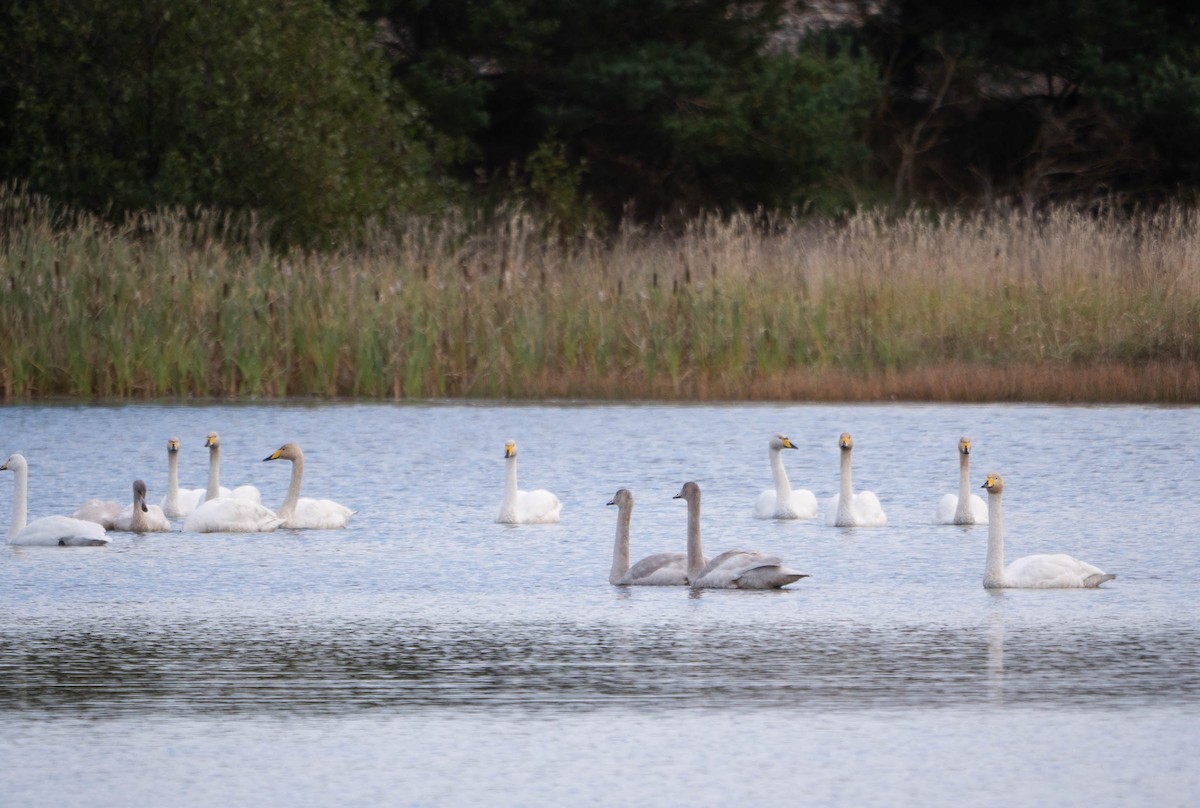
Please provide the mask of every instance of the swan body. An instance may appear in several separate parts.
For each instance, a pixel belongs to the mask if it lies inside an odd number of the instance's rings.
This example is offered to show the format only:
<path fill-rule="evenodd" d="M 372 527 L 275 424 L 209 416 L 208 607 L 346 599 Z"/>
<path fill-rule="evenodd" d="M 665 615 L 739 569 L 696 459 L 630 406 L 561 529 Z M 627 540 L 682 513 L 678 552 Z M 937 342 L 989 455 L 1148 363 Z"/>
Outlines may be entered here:
<path fill-rule="evenodd" d="M 528 491 L 519 490 L 517 486 L 516 465 L 517 449 L 514 441 L 510 440 L 505 443 L 506 477 L 504 497 L 497 521 L 503 523 L 521 524 L 538 523 L 559 523 L 562 504 L 556 495 L 545 489 L 539 489 Z"/>
<path fill-rule="evenodd" d="M 178 460 L 180 444 L 178 437 L 170 437 L 167 442 L 168 462 L 168 479 L 167 492 L 162 501 L 160 506 L 165 515 L 170 518 L 178 518 L 186 516 L 206 499 L 206 489 L 201 488 L 191 489 L 181 489 L 179 485 Z"/>
<path fill-rule="evenodd" d="M 688 508 L 688 533 L 687 558 L 688 580 L 692 588 L 755 589 L 779 588 L 808 576 L 785 567 L 781 558 L 752 551 L 730 550 L 706 562 L 702 550 L 700 523 L 700 488 L 695 482 L 687 482 L 674 498 L 686 500 Z"/>
<path fill-rule="evenodd" d="M 969 457 L 972 447 L 970 439 L 964 436 L 959 441 L 960 473 L 958 494 L 945 494 L 939 501 L 935 518 L 935 523 L 961 525 L 988 524 L 988 509 L 982 498 L 970 492 L 969 479 Z"/>
<path fill-rule="evenodd" d="M 63 516 L 52 516 L 40 518 L 27 523 L 28 466 L 25 457 L 18 453 L 12 455 L 4 464 L 0 465 L 0 470 L 13 470 L 15 478 L 12 524 L 6 538 L 9 544 L 20 546 L 106 546 L 111 540 L 102 526 L 94 522 Z"/>
<path fill-rule="evenodd" d="M 851 456 L 853 441 L 850 433 L 842 433 L 839 439 L 841 458 L 841 469 L 840 492 L 830 499 L 828 507 L 826 520 L 829 525 L 841 527 L 880 527 L 887 524 L 887 517 L 876 495 L 872 491 L 853 492 L 851 469 Z"/>
<path fill-rule="evenodd" d="M 995 473 L 989 474 L 983 486 L 988 491 L 989 535 L 986 565 L 983 582 L 984 588 L 1096 588 L 1106 581 L 1115 579 L 1116 574 L 1108 574 L 1093 565 L 1064 554 L 1039 554 L 1022 557 L 1005 566 L 1004 561 L 1001 509 L 1002 478 Z"/>
<path fill-rule="evenodd" d="M 89 499 L 72 514 L 71 518 L 95 523 L 107 529 L 111 529 L 114 520 L 122 510 L 121 505 L 115 501 L 106 501 L 98 499 Z"/>
<path fill-rule="evenodd" d="M 612 565 L 608 582 L 617 586 L 671 586 L 688 584 L 686 553 L 659 553 L 645 557 L 631 567 L 629 562 L 630 522 L 634 499 L 630 491 L 623 488 L 617 491 L 612 500 L 606 504 L 618 506 L 618 515 Z"/>
<path fill-rule="evenodd" d="M 273 532 L 285 521 L 264 506 L 250 500 L 231 497 L 220 497 L 203 502 L 186 517 L 182 527 L 183 531 L 198 533 Z"/>
<path fill-rule="evenodd" d="M 206 490 L 205 501 L 216 499 L 222 497 L 230 497 L 261 504 L 261 494 L 255 486 L 251 485 L 238 486 L 232 490 L 220 485 L 219 473 L 220 459 L 220 439 L 217 432 L 212 431 L 207 434 L 206 445 L 209 449 L 210 454 L 208 484 Z"/>
<path fill-rule="evenodd" d="M 814 519 L 818 513 L 818 503 L 814 493 L 805 489 L 792 489 L 783 464 L 781 449 L 798 449 L 786 436 L 775 432 L 769 443 L 769 455 L 775 486 L 760 493 L 755 502 L 755 517 L 762 519 Z"/>
<path fill-rule="evenodd" d="M 113 520 L 109 529 L 122 532 L 144 533 L 149 532 L 165 532 L 171 530 L 171 525 L 162 508 L 156 505 L 146 505 L 147 490 L 143 480 L 135 480 L 133 484 L 133 502 L 119 513 Z"/>
<path fill-rule="evenodd" d="M 287 443 L 265 458 L 263 462 L 286 458 L 292 462 L 292 471 L 290 485 L 283 504 L 276 513 L 284 521 L 282 527 L 292 529 L 338 529 L 346 527 L 349 519 L 356 512 L 345 506 L 329 499 L 300 498 L 300 493 L 304 464 L 304 454 L 296 443 Z"/>

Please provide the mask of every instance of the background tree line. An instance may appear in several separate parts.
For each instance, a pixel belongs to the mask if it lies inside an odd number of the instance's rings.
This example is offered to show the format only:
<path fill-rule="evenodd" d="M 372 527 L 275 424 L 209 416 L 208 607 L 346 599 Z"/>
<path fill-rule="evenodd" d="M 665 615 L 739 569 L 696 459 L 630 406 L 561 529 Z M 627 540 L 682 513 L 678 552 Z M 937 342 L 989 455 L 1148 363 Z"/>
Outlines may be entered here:
<path fill-rule="evenodd" d="M 611 224 L 625 215 L 651 221 L 687 218 L 699 210 L 794 208 L 831 212 L 858 205 L 963 205 L 1007 199 L 1026 205 L 1105 198 L 1136 205 L 1192 196 L 1200 176 L 1200 6 L 1178 0 L 1007 0 L 975 5 L 943 0 L 853 0 L 804 3 L 776 0 L 221 0 L 5 0 L 0 8 L 0 176 L 70 206 L 113 215 L 158 207 L 199 207 L 264 216 L 284 243 L 321 244 L 355 237 L 364 222 L 396 212 L 489 208 L 518 200 L 570 229 Z"/>

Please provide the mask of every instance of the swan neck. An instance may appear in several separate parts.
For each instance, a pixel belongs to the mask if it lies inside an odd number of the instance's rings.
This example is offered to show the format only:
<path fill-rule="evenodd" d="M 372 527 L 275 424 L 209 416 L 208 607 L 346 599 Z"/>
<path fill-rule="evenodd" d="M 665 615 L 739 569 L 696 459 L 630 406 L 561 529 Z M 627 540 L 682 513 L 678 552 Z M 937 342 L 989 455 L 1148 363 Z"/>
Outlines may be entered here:
<path fill-rule="evenodd" d="M 966 523 L 972 514 L 970 502 L 971 493 L 969 479 L 969 455 L 960 453 L 960 475 L 957 506 L 956 508 L 955 521 L 960 524 Z M 969 521 L 973 523 L 973 517 Z"/>
<path fill-rule="evenodd" d="M 168 452 L 168 474 L 167 495 L 168 501 L 174 502 L 177 499 L 179 491 L 179 480 L 178 469 L 179 461 L 177 452 Z"/>
<path fill-rule="evenodd" d="M 784 503 L 790 499 L 792 491 L 782 458 L 782 451 L 771 447 L 769 451 L 772 470 L 775 486 L 777 504 Z"/>
<path fill-rule="evenodd" d="M 11 539 L 25 528 L 27 521 L 27 506 L 28 474 L 27 469 L 18 467 L 13 469 L 15 477 L 12 523 L 6 538 Z"/>
<path fill-rule="evenodd" d="M 838 506 L 834 524 L 845 526 L 853 524 L 853 491 L 851 469 L 851 451 L 847 449 L 841 451 L 841 473 Z"/>
<path fill-rule="evenodd" d="M 509 503 L 515 503 L 518 489 L 517 485 L 516 456 L 506 459 L 506 466 L 505 495 L 505 501 Z"/>
<path fill-rule="evenodd" d="M 286 520 L 290 519 L 294 516 L 300 494 L 304 463 L 304 459 L 301 454 L 292 460 L 292 468 L 289 486 L 285 499 L 277 515 Z"/>
<path fill-rule="evenodd" d="M 693 581 L 697 579 L 705 566 L 701 541 L 700 514 L 700 500 L 698 495 L 687 500 L 688 510 L 688 532 L 687 555 L 688 577 Z"/>
<path fill-rule="evenodd" d="M 628 571 L 630 563 L 629 558 L 630 528 L 632 505 L 620 505 L 618 512 L 612 564 L 609 580 L 611 584 L 617 584 Z"/>
<path fill-rule="evenodd" d="M 219 467 L 220 460 L 219 455 L 220 450 L 219 445 L 210 447 L 210 456 L 209 471 L 205 501 L 216 499 L 220 496 Z"/>
<path fill-rule="evenodd" d="M 990 588 L 1003 586 L 1004 580 L 1004 553 L 1002 529 L 1001 502 L 1001 494 L 989 493 L 988 502 L 988 515 L 989 519 L 988 534 L 988 546 L 984 578 L 984 586 Z"/>
<path fill-rule="evenodd" d="M 142 501 L 135 494 L 133 501 L 130 524 L 131 531 L 140 533 L 147 532 L 148 522 L 148 518 L 146 513 L 141 510 Z"/>

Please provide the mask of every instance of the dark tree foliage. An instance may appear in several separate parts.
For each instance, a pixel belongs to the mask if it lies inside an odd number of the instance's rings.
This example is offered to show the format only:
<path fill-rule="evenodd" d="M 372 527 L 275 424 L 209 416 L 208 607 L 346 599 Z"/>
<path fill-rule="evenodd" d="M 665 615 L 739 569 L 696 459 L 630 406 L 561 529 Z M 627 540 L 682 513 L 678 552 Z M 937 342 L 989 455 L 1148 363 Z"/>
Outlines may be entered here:
<path fill-rule="evenodd" d="M 856 32 L 883 66 L 888 102 L 876 118 L 871 143 L 878 173 L 893 180 L 897 200 L 919 199 L 946 202 L 1009 196 L 1031 203 L 1057 199 L 1088 199 L 1116 194 L 1146 201 L 1200 184 L 1200 165 L 1193 146 L 1200 134 L 1200 48 L 1193 33 L 1200 22 L 1200 7 L 1191 2 L 1144 0 L 1003 0 L 986 4 L 966 4 L 942 0 L 892 0 L 880 6 Z"/>
<path fill-rule="evenodd" d="M 396 34 L 396 75 L 428 111 L 432 125 L 458 143 L 459 169 L 487 179 L 503 195 L 513 191 L 504 182 L 547 143 L 560 145 L 570 165 L 583 167 L 580 190 L 613 217 L 629 206 L 646 218 L 694 211 L 699 208 L 798 204 L 863 163 L 861 126 L 879 91 L 873 69 L 847 51 L 831 55 L 817 47 L 800 54 L 772 52 L 767 41 L 778 25 L 783 3 L 716 0 L 454 0 L 443 2 L 396 0 L 377 3 L 372 11 L 385 15 Z"/>
<path fill-rule="evenodd" d="M 272 220 L 280 238 L 307 243 L 335 238 L 370 216 L 416 205 L 429 196 L 427 162 L 409 106 L 395 93 L 372 28 L 359 20 L 357 7 L 344 10 L 320 0 L 293 0 L 283 5 L 249 0 L 146 0 L 136 3 L 110 3 L 99 0 L 46 0 L 3 5 L 0 15 L 0 177 L 24 180 L 32 189 L 74 206 L 114 213 L 177 206 L 256 212 Z"/>

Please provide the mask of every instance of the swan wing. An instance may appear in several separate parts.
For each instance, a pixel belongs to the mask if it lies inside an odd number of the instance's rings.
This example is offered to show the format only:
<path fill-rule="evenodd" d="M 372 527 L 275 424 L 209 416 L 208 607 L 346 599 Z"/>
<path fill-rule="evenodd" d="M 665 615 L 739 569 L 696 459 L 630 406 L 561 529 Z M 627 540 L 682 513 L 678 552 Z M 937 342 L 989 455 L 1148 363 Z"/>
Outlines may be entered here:
<path fill-rule="evenodd" d="M 855 494 L 853 503 L 857 525 L 865 527 L 880 527 L 887 525 L 887 517 L 875 493 L 871 491 L 862 491 Z"/>
<path fill-rule="evenodd" d="M 1037 554 L 1020 558 L 1010 563 L 1005 569 L 1004 578 L 1007 586 L 1019 588 L 1075 588 L 1094 587 L 1114 576 L 1109 576 L 1097 567 L 1066 554 Z"/>
<path fill-rule="evenodd" d="M 805 576 L 783 566 L 783 560 L 779 557 L 751 551 L 730 550 L 712 559 L 692 583 L 692 587 L 707 588 L 777 588 Z"/>
<path fill-rule="evenodd" d="M 558 497 L 546 489 L 537 489 L 529 491 L 518 491 L 516 510 L 517 521 L 524 523 L 559 523 L 562 504 Z"/>
<path fill-rule="evenodd" d="M 122 506 L 115 501 L 104 501 L 97 499 L 91 499 L 86 502 L 75 511 L 70 518 L 94 523 L 102 526 L 107 529 L 111 529 L 114 518 L 122 511 Z"/>
<path fill-rule="evenodd" d="M 988 512 L 987 506 L 983 499 L 978 495 L 972 494 L 969 501 L 971 510 L 976 523 L 985 525 L 989 523 Z"/>
<path fill-rule="evenodd" d="M 819 509 L 817 498 L 812 491 L 805 489 L 793 489 L 790 501 L 790 513 L 795 514 L 789 518 L 810 519 L 817 517 Z"/>
<path fill-rule="evenodd" d="M 272 532 L 284 522 L 276 514 L 260 504 L 248 500 L 229 497 L 222 497 L 212 500 L 208 500 L 194 510 L 184 521 L 183 530 L 187 532 L 205 533 L 228 532 Z"/>
<path fill-rule="evenodd" d="M 237 499 L 242 499 L 261 504 L 262 500 L 260 491 L 254 485 L 243 485 L 235 488 L 227 494 L 223 494 L 223 496 L 230 496 Z"/>
<path fill-rule="evenodd" d="M 169 497 L 164 497 L 160 505 L 165 515 L 174 518 L 185 517 L 203 502 L 207 491 L 201 488 L 195 489 L 179 489 L 174 504 L 169 501 Z"/>
<path fill-rule="evenodd" d="M 936 524 L 954 524 L 958 501 L 958 495 L 949 493 L 942 496 L 938 503 L 934 520 Z"/>
<path fill-rule="evenodd" d="M 777 495 L 774 489 L 769 489 L 761 492 L 756 498 L 754 506 L 754 514 L 756 518 L 763 519 L 770 519 L 775 517 Z"/>
<path fill-rule="evenodd" d="M 63 516 L 51 516 L 34 520 L 8 542 L 20 546 L 103 546 L 112 542 L 102 526 L 94 522 Z"/>
<path fill-rule="evenodd" d="M 291 529 L 336 529 L 345 528 L 350 518 L 356 512 L 349 508 L 334 501 L 327 499 L 300 498 L 297 503 L 294 515 L 284 523 L 283 527 Z"/>
<path fill-rule="evenodd" d="M 759 494 L 755 501 L 755 517 L 762 519 L 808 519 L 815 518 L 818 514 L 819 508 L 817 499 L 813 492 L 806 489 L 796 489 L 792 491 L 791 497 L 782 503 L 777 502 L 777 494 L 775 490 L 768 489 Z"/>
<path fill-rule="evenodd" d="M 618 583 L 620 585 L 671 586 L 687 584 L 687 558 L 685 553 L 659 553 L 645 557 L 632 566 Z"/>

